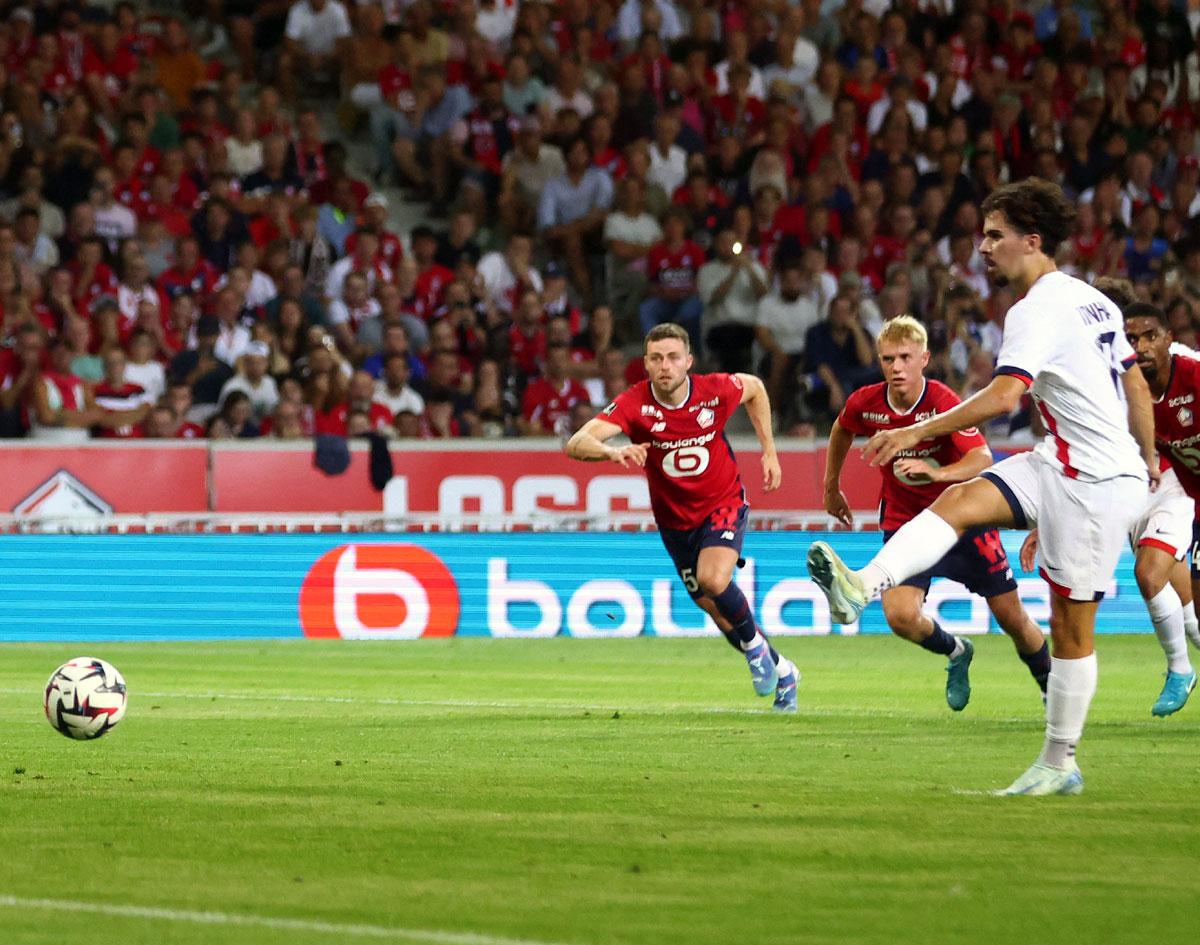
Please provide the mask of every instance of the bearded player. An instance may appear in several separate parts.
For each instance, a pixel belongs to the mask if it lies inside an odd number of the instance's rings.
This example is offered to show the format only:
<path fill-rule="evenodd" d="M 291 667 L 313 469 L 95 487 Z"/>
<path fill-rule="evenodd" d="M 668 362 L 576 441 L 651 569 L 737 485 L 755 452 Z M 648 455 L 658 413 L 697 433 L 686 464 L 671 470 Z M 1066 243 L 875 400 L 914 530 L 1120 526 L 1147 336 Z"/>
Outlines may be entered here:
<path fill-rule="evenodd" d="M 959 581 L 973 593 L 984 597 L 1002 629 L 1008 634 L 1044 695 L 1050 668 L 1050 652 L 1043 633 L 1023 609 L 1008 559 L 996 528 L 969 528 L 946 555 L 930 568 L 883 591 L 881 600 L 888 625 L 897 635 L 947 659 L 946 702 L 953 711 L 962 711 L 970 699 L 969 668 L 975 652 L 969 640 L 951 635 L 921 610 L 934 576 Z M 840 485 L 840 473 L 855 436 L 871 436 L 881 430 L 899 429 L 954 408 L 961 399 L 943 383 L 923 377 L 929 358 L 926 329 L 918 320 L 904 315 L 886 322 L 876 342 L 884 382 L 857 389 L 847 400 L 829 435 L 824 487 L 824 509 L 847 526 L 854 520 Z M 969 481 L 993 464 L 992 454 L 980 431 L 974 428 L 922 440 L 882 466 L 880 517 L 885 543 L 899 528 L 933 503 L 952 483 Z"/>
<path fill-rule="evenodd" d="M 773 696 L 776 711 L 796 712 L 799 673 L 794 664 L 773 648 L 756 622 L 746 597 L 731 578 L 741 556 L 748 510 L 736 460 L 724 433 L 725 424 L 740 404 L 744 404 L 762 448 L 763 486 L 769 492 L 781 485 L 781 470 L 774 447 L 769 400 L 761 380 L 750 374 L 689 375 L 693 361 L 687 331 L 673 322 L 656 325 L 645 337 L 644 360 L 648 378 L 625 391 L 570 439 L 565 448 L 571 458 L 586 461 L 611 461 L 627 468 L 630 464 L 646 469 L 653 513 L 663 541 L 691 598 L 714 619 L 728 642 L 745 657 L 757 695 Z M 611 446 L 606 442 L 622 432 L 632 441 L 628 445 Z"/>

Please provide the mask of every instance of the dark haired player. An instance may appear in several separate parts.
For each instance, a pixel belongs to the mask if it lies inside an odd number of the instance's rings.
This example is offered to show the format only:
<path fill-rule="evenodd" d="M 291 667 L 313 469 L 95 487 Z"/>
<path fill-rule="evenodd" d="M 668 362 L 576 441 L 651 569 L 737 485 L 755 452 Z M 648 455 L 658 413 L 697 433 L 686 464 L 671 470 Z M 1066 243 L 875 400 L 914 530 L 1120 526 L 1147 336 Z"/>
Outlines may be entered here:
<path fill-rule="evenodd" d="M 763 485 L 769 491 L 778 488 L 782 477 L 773 441 L 769 400 L 761 380 L 750 374 L 689 375 L 693 363 L 687 331 L 673 322 L 652 327 L 645 338 L 644 361 L 648 378 L 625 391 L 572 437 L 564 449 L 571 458 L 587 461 L 612 461 L 626 467 L 631 463 L 646 469 L 653 513 L 663 541 L 691 598 L 713 618 L 729 642 L 746 658 L 757 695 L 773 696 L 776 711 L 796 712 L 799 673 L 794 664 L 773 649 L 755 620 L 748 601 L 732 577 L 741 555 L 748 510 L 736 460 L 724 433 L 725 424 L 740 404 L 744 404 L 762 447 Z M 613 447 L 606 442 L 622 432 L 631 439 L 628 445 Z"/>
<path fill-rule="evenodd" d="M 969 640 L 951 635 L 921 609 L 934 576 L 958 581 L 983 598 L 1027 666 L 1044 695 L 1050 668 L 1050 654 L 1043 633 L 1023 609 L 1008 559 L 996 528 L 972 528 L 931 568 L 883 591 L 881 598 L 886 619 L 893 632 L 931 652 L 948 657 L 945 697 L 951 710 L 962 711 L 970 699 L 969 668 L 975 651 Z M 949 387 L 923 376 L 929 357 L 925 326 L 910 316 L 899 316 L 886 322 L 875 344 L 885 381 L 858 389 L 848 398 L 831 431 L 826 459 L 824 509 L 845 524 L 853 524 L 852 514 L 840 487 L 841 468 L 856 435 L 870 436 L 880 430 L 900 428 L 954 408 L 961 401 Z M 885 542 L 954 483 L 970 480 L 992 465 L 993 459 L 983 435 L 975 428 L 920 442 L 882 467 L 880 516 Z"/>
<path fill-rule="evenodd" d="M 1182 709 L 1198 679 L 1188 657 L 1182 600 L 1169 582 L 1170 570 L 1187 549 L 1189 520 L 1191 525 L 1193 593 L 1198 574 L 1197 543 L 1200 533 L 1195 521 L 1195 501 L 1200 495 L 1200 425 L 1196 424 L 1200 386 L 1200 360 L 1173 353 L 1172 336 L 1164 311 L 1148 303 L 1134 302 L 1124 308 L 1126 335 L 1148 384 L 1152 400 L 1156 440 L 1171 469 L 1163 478 L 1145 513 L 1146 534 L 1140 537 L 1135 574 L 1168 661 L 1168 671 L 1162 692 L 1151 712 L 1161 717 Z"/>
<path fill-rule="evenodd" d="M 968 482 L 952 486 L 927 509 L 901 528 L 865 568 L 854 572 L 823 542 L 814 543 L 808 554 L 809 572 L 830 598 L 831 612 L 844 622 L 853 621 L 873 597 L 936 564 L 970 527 L 1039 527 L 1044 578 L 1050 586 L 1053 653 L 1047 693 L 1045 744 L 1036 762 L 1002 793 L 1026 795 L 1079 794 L 1084 784 L 1074 754 L 1098 680 L 1093 630 L 1097 608 L 1113 576 L 1128 530 L 1146 504 L 1147 479 L 1156 484 L 1159 477 L 1149 392 L 1126 339 L 1120 311 L 1109 298 L 1085 283 L 1057 270 L 1053 254 L 1071 232 L 1075 209 L 1056 184 L 1033 178 L 996 188 L 983 203 L 983 239 L 979 249 L 994 285 L 1012 285 L 1020 298 L 1007 313 L 1004 337 L 994 378 L 986 388 L 953 409 L 904 428 L 876 433 L 864 451 L 874 465 L 884 464 L 921 441 L 972 427 L 1013 410 L 1028 389 L 1046 425 L 1047 437 L 1033 452 L 1011 456 Z"/>

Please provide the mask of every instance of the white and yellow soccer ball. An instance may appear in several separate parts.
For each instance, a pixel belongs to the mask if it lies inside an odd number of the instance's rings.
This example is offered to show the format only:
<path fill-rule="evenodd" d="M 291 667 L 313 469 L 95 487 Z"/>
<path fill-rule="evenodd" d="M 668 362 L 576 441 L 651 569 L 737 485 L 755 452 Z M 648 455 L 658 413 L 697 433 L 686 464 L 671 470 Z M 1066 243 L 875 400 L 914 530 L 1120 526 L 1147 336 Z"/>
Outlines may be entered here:
<path fill-rule="evenodd" d="M 44 708 L 49 724 L 62 734 L 76 740 L 88 740 L 100 737 L 117 725 L 125 715 L 127 703 L 127 689 L 124 679 L 114 666 L 103 660 L 87 657 L 73 659 L 59 667 L 51 676 L 45 688 Z"/>

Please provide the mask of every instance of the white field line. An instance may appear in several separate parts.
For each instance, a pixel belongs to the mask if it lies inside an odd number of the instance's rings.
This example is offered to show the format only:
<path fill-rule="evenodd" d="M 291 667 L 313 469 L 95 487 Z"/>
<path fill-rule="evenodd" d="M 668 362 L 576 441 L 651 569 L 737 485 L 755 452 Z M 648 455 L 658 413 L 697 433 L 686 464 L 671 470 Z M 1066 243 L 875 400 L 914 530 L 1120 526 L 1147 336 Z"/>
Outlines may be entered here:
<path fill-rule="evenodd" d="M 244 927 L 328 935 L 336 941 L 344 937 L 354 937 L 435 945 L 559 945 L 559 943 L 511 938 L 475 933 L 464 933 L 362 924 L 346 924 L 312 920 L 292 919 L 245 914 L 210 911 L 199 911 L 50 899 L 28 898 L 0 894 L 0 908 L 109 916 L 196 925 Z"/>
<path fill-rule="evenodd" d="M 170 692 L 137 690 L 131 694 L 140 704 L 142 699 L 177 699 L 315 704 L 334 704 L 393 707 L 480 709 L 489 710 L 585 712 L 610 713 L 616 711 L 641 716 L 709 715 L 752 716 L 773 715 L 769 701 L 763 700 L 755 707 L 706 706 L 678 703 L 647 705 L 612 703 L 603 704 L 492 700 L 410 699 L 304 695 L 262 692 L 176 691 Z M 903 714 L 884 710 L 849 707 L 836 710 L 805 707 L 802 700 L 799 716 L 830 718 L 850 717 L 869 718 L 900 718 Z M 1027 717 L 990 718 L 983 721 L 1007 724 L 1027 724 L 1040 722 L 1040 718 L 1032 713 Z M 39 691 L 14 687 L 0 687 L 0 695 L 40 695 Z"/>

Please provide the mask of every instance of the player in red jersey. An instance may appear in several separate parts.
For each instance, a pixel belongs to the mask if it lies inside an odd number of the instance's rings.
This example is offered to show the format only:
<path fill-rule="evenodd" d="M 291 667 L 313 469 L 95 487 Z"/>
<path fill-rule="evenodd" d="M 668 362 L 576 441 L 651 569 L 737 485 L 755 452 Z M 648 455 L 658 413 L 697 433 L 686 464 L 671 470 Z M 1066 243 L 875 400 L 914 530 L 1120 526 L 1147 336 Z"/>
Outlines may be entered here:
<path fill-rule="evenodd" d="M 961 711 L 970 699 L 969 669 L 974 649 L 968 640 L 951 635 L 921 610 L 933 577 L 942 576 L 962 583 L 985 599 L 1001 628 L 1012 638 L 1021 659 L 1025 662 L 1044 695 L 1050 670 L 1050 653 L 1043 634 L 1023 608 L 1008 560 L 996 528 L 968 529 L 951 550 L 931 568 L 883 592 L 881 601 L 888 624 L 896 635 L 949 658 L 945 699 L 952 710 Z M 913 317 L 901 316 L 886 322 L 876 344 L 885 381 L 858 389 L 847 400 L 832 429 L 827 453 L 824 492 L 825 510 L 847 526 L 853 523 L 852 514 L 839 484 L 841 470 L 855 436 L 871 436 L 881 430 L 899 429 L 955 407 L 961 400 L 949 387 L 923 376 L 929 360 L 925 327 Z M 992 464 L 992 455 L 980 431 L 973 428 L 928 439 L 902 452 L 882 469 L 880 520 L 886 542 L 896 530 L 926 508 L 953 483 L 969 481 Z"/>
<path fill-rule="evenodd" d="M 736 459 L 723 432 L 727 420 L 744 403 L 762 448 L 763 484 L 768 491 L 778 488 L 782 476 L 773 441 L 769 400 L 761 380 L 748 374 L 689 375 L 693 363 L 687 330 L 674 323 L 663 323 L 646 334 L 644 361 L 648 378 L 627 389 L 568 441 L 565 452 L 574 459 L 632 464 L 646 469 L 653 513 L 663 541 L 690 596 L 708 614 L 749 664 L 755 691 L 761 696 L 774 695 L 775 710 L 796 712 L 799 673 L 793 663 L 775 651 L 758 626 L 746 598 L 731 577 L 740 560 L 748 509 Z M 630 438 L 629 445 L 614 447 L 605 442 L 622 432 Z"/>
<path fill-rule="evenodd" d="M 1173 352 L 1171 328 L 1163 311 L 1152 305 L 1136 302 L 1123 308 L 1126 335 L 1149 387 L 1152 400 L 1155 439 L 1160 455 L 1166 458 L 1180 487 L 1189 499 L 1192 518 L 1191 568 L 1193 600 L 1200 589 L 1200 523 L 1196 518 L 1195 502 L 1200 498 L 1200 423 L 1196 422 L 1200 404 L 1200 360 Z M 1188 659 L 1182 601 L 1168 580 L 1178 546 L 1185 541 L 1186 529 L 1178 535 L 1182 509 L 1171 505 L 1172 512 L 1155 522 L 1157 538 L 1139 536 L 1151 542 L 1144 548 L 1139 541 L 1136 576 L 1169 663 L 1163 691 L 1151 712 L 1158 716 L 1169 715 L 1183 707 L 1197 682 L 1197 674 Z M 1156 493 L 1149 500 L 1151 506 L 1167 501 Z"/>

